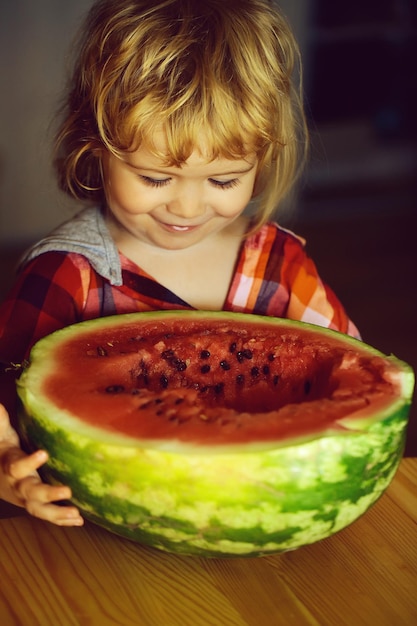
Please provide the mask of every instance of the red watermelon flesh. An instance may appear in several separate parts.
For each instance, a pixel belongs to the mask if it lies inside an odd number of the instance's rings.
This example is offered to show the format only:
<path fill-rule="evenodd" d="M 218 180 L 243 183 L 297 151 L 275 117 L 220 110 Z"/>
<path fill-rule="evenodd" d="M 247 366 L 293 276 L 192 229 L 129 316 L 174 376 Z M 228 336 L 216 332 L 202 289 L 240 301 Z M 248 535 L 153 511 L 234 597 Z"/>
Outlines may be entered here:
<path fill-rule="evenodd" d="M 318 432 L 322 433 L 349 430 L 377 414 L 379 420 L 383 411 L 400 392 L 395 368 L 390 368 L 390 361 L 357 341 L 334 332 L 303 325 L 273 325 L 256 320 L 256 328 L 250 328 L 250 317 L 230 323 L 224 315 L 219 319 L 211 313 L 209 326 L 198 314 L 176 319 L 175 314 L 157 321 L 147 318 L 136 328 L 131 323 L 99 326 L 96 321 L 93 327 L 58 343 L 49 375 L 44 378 L 42 393 L 54 404 L 90 424 L 138 439 L 173 440 L 202 445 L 265 442 L 309 437 Z"/>
<path fill-rule="evenodd" d="M 71 486 L 73 501 L 86 518 L 134 541 L 179 554 L 222 557 L 253 556 L 290 550 L 328 537 L 356 520 L 380 497 L 392 479 L 401 459 L 414 380 L 410 366 L 350 337 L 318 327 L 290 321 L 239 314 L 191 311 L 130 314 L 88 321 L 61 330 L 39 341 L 31 351 L 30 362 L 17 383 L 21 402 L 20 435 L 26 450 L 45 448 L 49 454 L 48 463 L 40 469 L 44 481 Z"/>

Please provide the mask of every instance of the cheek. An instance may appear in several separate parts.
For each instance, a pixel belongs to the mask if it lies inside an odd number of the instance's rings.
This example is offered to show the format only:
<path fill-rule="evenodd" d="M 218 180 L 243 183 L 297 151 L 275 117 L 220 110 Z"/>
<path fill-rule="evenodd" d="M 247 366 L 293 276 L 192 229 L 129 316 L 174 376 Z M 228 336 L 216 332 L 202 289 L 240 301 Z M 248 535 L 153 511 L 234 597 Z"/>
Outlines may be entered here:
<path fill-rule="evenodd" d="M 251 198 L 251 193 L 247 192 L 236 193 L 231 197 L 227 195 L 227 192 L 220 192 L 224 194 L 224 198 L 217 202 L 216 212 L 224 218 L 233 219 L 241 214 L 244 210 L 249 202 Z"/>
<path fill-rule="evenodd" d="M 151 202 L 146 190 L 138 189 L 137 185 L 131 181 L 123 182 L 123 180 L 112 181 L 109 184 L 106 189 L 107 200 L 110 208 L 134 215 L 145 213 L 149 210 Z"/>
<path fill-rule="evenodd" d="M 246 184 L 239 189 L 236 189 L 236 194 L 234 198 L 234 201 L 229 204 L 234 207 L 235 212 L 239 213 L 243 211 L 252 198 L 254 191 L 254 182 Z"/>

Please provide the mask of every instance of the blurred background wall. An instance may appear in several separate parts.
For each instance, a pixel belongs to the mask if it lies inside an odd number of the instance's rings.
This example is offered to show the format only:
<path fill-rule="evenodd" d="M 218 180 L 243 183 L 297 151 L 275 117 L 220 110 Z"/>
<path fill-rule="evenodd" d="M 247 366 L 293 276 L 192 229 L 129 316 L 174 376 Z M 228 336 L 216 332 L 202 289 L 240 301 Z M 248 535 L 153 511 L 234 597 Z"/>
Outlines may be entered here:
<path fill-rule="evenodd" d="M 50 165 L 51 125 L 65 80 L 65 69 L 70 42 L 81 16 L 90 4 L 89 0 L 72 0 L 68 2 L 57 0 L 0 0 L 0 82 L 2 95 L 0 99 L 0 246 L 14 246 L 34 240 L 66 217 L 68 202 L 57 192 Z"/>
<path fill-rule="evenodd" d="M 366 198 L 366 209 L 393 210 L 390 194 L 409 194 L 416 177 L 415 155 L 416 107 L 416 23 L 417 3 L 413 0 L 351 0 L 347 3 L 336 3 L 332 0 L 274 0 L 280 4 L 293 26 L 303 51 L 307 109 L 311 126 L 313 143 L 312 158 L 299 209 L 306 218 L 322 218 L 326 213 L 364 211 L 365 203 L 354 203 L 353 196 Z M 0 0 L 0 81 L 2 96 L 0 100 L 0 245 L 13 245 L 36 239 L 67 216 L 70 202 L 56 191 L 50 165 L 51 124 L 64 84 L 69 49 L 76 27 L 91 4 L 91 0 L 35 0 Z M 338 198 L 337 209 L 332 200 L 333 196 Z"/>
<path fill-rule="evenodd" d="M 417 4 L 415 0 L 354 0 L 339 3 L 332 0 L 275 0 L 283 9 L 293 26 L 303 52 L 306 105 L 312 137 L 311 159 L 298 191 L 295 209 L 285 217 L 285 224 L 306 237 L 307 245 L 323 276 L 337 292 L 360 329 L 365 340 L 387 353 L 393 353 L 417 367 L 417 199 L 416 112 Z M 50 154 L 53 118 L 64 86 L 68 55 L 76 28 L 91 4 L 91 0 L 0 0 L 0 298 L 12 282 L 12 268 L 21 250 L 72 214 L 75 205 L 57 191 L 50 164 Z M 417 418 L 414 410 L 408 445 L 417 454 Z"/>
<path fill-rule="evenodd" d="M 399 200 L 415 202 L 417 163 L 416 159 L 417 103 L 417 74 L 415 68 L 417 53 L 417 2 L 413 0 L 351 0 L 342 4 L 331 0 L 315 0 L 308 3 L 308 20 L 303 29 L 303 50 L 306 61 L 306 104 L 312 133 L 313 151 L 303 199 L 311 202 L 316 196 L 315 210 L 309 208 L 311 216 L 325 214 L 324 196 L 337 198 L 337 210 L 358 211 L 394 211 Z M 330 210 L 335 211 L 335 204 L 331 201 Z"/>

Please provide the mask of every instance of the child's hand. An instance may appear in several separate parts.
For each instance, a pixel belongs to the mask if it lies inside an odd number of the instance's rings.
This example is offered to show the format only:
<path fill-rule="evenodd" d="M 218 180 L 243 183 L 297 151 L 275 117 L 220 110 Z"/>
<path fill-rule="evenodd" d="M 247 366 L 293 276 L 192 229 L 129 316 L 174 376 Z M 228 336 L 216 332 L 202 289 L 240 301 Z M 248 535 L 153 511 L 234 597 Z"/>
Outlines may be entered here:
<path fill-rule="evenodd" d="M 37 451 L 30 455 L 26 455 L 19 447 L 19 439 L 16 432 L 11 426 L 8 415 L 4 407 L 0 404 L 0 497 L 13 504 L 24 507 L 31 515 L 61 526 L 79 526 L 83 524 L 83 519 L 77 509 L 71 506 L 60 506 L 53 503 L 71 498 L 71 490 L 64 486 L 51 486 L 42 482 L 37 471 L 48 459 L 47 453 L 42 450 Z"/>

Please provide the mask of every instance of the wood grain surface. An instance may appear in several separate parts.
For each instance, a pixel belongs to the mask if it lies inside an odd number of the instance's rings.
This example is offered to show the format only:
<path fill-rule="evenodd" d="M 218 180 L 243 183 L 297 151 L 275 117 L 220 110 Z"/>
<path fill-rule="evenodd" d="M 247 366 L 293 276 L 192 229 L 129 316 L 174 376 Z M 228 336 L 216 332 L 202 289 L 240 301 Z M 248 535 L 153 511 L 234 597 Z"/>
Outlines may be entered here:
<path fill-rule="evenodd" d="M 417 622 L 417 457 L 403 460 L 395 478 L 385 495 L 359 520 L 333 537 L 292 552 L 259 558 L 209 559 L 176 556 L 137 545 L 90 524 L 82 528 L 63 529 L 23 516 L 0 520 L 0 626 L 292 626 L 415 626 Z"/>

